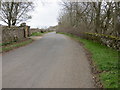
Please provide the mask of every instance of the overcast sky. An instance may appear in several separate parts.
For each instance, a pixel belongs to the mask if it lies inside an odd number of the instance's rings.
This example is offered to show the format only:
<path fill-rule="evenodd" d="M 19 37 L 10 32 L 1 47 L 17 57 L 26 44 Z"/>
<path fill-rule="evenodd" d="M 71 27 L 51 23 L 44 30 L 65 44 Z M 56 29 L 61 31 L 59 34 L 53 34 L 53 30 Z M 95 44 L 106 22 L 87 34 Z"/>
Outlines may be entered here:
<path fill-rule="evenodd" d="M 34 0 L 34 2 L 35 6 L 34 11 L 30 12 L 31 16 L 32 14 L 32 19 L 31 19 L 26 22 L 27 24 L 28 25 L 32 27 L 33 28 L 43 28 L 51 26 L 54 26 L 58 24 L 57 19 L 59 15 L 60 7 L 59 2 L 60 4 L 60 0 Z M 1 21 L 0 24 L 3 24 Z"/>
<path fill-rule="evenodd" d="M 40 0 L 35 0 L 35 7 L 34 11 L 30 13 L 32 15 L 32 19 L 28 21 L 27 20 L 27 24 L 31 26 L 32 27 L 42 28 L 56 25 L 58 24 L 57 19 L 59 15 L 60 8 L 59 1 L 61 0 L 42 0 L 44 2 L 40 2 L 42 1 Z"/>

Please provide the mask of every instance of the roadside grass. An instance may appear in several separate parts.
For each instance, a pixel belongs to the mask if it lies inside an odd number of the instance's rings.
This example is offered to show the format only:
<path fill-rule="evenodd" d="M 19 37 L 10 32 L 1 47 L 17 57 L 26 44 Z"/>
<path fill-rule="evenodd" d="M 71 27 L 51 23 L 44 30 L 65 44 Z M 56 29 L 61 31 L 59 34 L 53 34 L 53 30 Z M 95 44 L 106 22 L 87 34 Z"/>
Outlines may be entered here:
<path fill-rule="evenodd" d="M 11 50 L 17 48 L 24 46 L 31 43 L 33 40 L 31 39 L 26 40 L 21 42 L 13 42 L 12 44 L 4 45 L 1 47 L 0 48 L 0 52 L 6 52 Z"/>
<path fill-rule="evenodd" d="M 42 36 L 42 35 L 50 32 L 51 31 L 47 32 L 35 32 L 30 35 L 32 36 Z"/>
<path fill-rule="evenodd" d="M 63 34 L 64 34 L 68 36 L 72 37 L 77 40 L 83 43 L 85 48 L 91 52 L 92 56 L 92 60 L 95 64 L 97 67 L 97 69 L 102 73 L 98 73 L 101 81 L 105 89 L 106 88 L 117 88 L 119 87 L 118 82 L 119 77 L 117 76 L 119 76 L 118 69 L 119 71 L 118 65 L 118 61 L 119 57 L 118 53 L 119 53 L 118 51 L 108 47 L 104 45 L 99 44 L 101 43 L 94 42 L 90 40 L 82 39 L 81 38 L 71 34 L 60 33 Z"/>
<path fill-rule="evenodd" d="M 12 50 L 12 49 L 20 47 L 28 44 L 32 42 L 34 40 L 30 39 L 27 39 L 27 40 L 20 42 L 10 42 L 4 43 L 0 43 L 0 54 L 2 52 L 6 52 Z M 44 34 L 49 33 L 47 32 L 35 32 L 30 35 L 32 36 L 42 36 Z"/>
<path fill-rule="evenodd" d="M 32 36 L 42 36 L 42 33 L 40 32 L 35 32 L 30 35 Z"/>

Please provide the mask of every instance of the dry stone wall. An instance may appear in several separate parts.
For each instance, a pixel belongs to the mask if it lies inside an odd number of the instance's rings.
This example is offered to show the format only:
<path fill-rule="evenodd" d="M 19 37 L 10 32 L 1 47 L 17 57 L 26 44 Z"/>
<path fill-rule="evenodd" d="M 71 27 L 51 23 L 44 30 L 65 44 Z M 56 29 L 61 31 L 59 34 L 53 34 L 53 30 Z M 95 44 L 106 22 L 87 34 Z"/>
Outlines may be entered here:
<path fill-rule="evenodd" d="M 28 35 L 29 37 L 29 27 L 26 26 L 22 27 L 17 27 L 15 26 L 10 28 L 6 26 L 2 26 L 2 30 L 1 28 L 2 32 L 1 35 L 2 33 L 1 37 L 2 35 L 2 43 L 7 43 L 15 41 L 19 41 L 25 39 Z"/>
<path fill-rule="evenodd" d="M 41 32 L 43 30 L 35 28 L 34 29 L 30 29 L 30 34 L 38 32 Z"/>
<path fill-rule="evenodd" d="M 61 32 L 75 35 L 79 37 L 83 38 L 97 42 L 98 42 L 105 45 L 109 47 L 111 47 L 119 51 L 120 51 L 120 37 L 118 37 L 106 35 L 93 33 L 90 33 L 86 32 L 88 33 L 82 32 L 79 31 L 81 30 L 76 30 L 73 28 L 62 28 L 60 27 L 57 31 L 57 32 Z"/>

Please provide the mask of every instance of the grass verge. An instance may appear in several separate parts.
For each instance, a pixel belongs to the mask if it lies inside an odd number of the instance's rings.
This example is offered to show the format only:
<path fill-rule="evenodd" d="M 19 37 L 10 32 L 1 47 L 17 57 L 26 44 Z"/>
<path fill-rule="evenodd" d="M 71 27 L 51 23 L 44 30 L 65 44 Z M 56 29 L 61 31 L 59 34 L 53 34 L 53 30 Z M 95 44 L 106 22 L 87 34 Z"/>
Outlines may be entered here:
<path fill-rule="evenodd" d="M 99 78 L 102 83 L 104 88 L 117 88 L 119 87 L 118 80 L 119 79 L 118 76 L 119 76 L 118 69 L 119 71 L 118 66 L 118 62 L 119 56 L 118 54 L 119 52 L 111 48 L 109 48 L 105 46 L 100 44 L 101 43 L 94 42 L 90 40 L 82 39 L 81 38 L 74 35 L 62 33 L 60 34 L 64 34 L 73 38 L 83 43 L 85 48 L 89 51 L 91 52 L 92 56 L 92 60 L 95 64 L 97 66 L 97 70 L 99 70 L 99 73 L 97 73 L 99 76 Z"/>
<path fill-rule="evenodd" d="M 35 32 L 30 35 L 32 36 L 41 36 L 43 34 L 40 32 Z"/>
<path fill-rule="evenodd" d="M 0 48 L 0 52 L 6 52 L 16 48 L 18 48 L 22 46 L 24 46 L 31 43 L 33 40 L 32 39 L 28 39 L 20 42 L 14 42 L 11 44 L 3 46 Z"/>
<path fill-rule="evenodd" d="M 50 33 L 48 32 L 35 32 L 30 35 L 32 36 L 42 36 L 43 34 Z"/>

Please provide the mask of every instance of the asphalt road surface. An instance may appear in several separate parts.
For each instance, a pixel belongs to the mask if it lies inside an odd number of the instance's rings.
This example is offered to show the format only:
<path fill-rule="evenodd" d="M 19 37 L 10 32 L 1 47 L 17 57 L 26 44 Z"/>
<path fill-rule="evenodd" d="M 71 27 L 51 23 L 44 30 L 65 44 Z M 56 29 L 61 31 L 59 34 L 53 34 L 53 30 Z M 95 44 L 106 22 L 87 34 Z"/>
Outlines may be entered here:
<path fill-rule="evenodd" d="M 90 67 L 86 56 L 84 52 L 84 50 L 80 44 L 70 38 L 66 36 L 61 34 L 57 34 L 54 32 L 43 35 L 43 38 L 41 38 L 28 45 L 11 51 L 4 54 L 3 53 L 2 62 L 2 71 L 3 69 L 2 76 L 2 87 L 5 88 L 94 88 L 93 80 L 92 79 L 92 75 L 90 72 Z"/>

